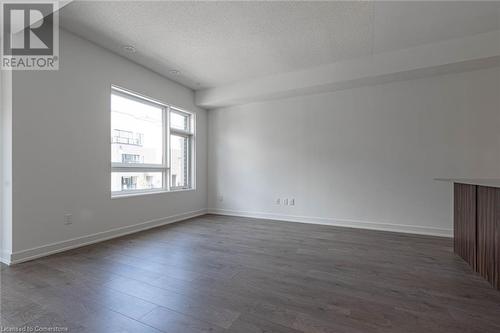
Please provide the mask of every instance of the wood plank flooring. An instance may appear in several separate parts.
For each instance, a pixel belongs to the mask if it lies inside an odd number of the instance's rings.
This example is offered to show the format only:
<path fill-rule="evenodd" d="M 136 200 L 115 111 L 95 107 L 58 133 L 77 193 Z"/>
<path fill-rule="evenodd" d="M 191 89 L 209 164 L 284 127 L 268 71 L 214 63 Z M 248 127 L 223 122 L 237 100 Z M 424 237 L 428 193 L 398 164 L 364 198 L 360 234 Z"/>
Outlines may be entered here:
<path fill-rule="evenodd" d="M 478 275 L 459 257 L 454 255 L 450 239 L 325 226 L 210 215 L 200 217 L 10 267 L 1 266 L 1 326 L 6 327 L 67 327 L 70 332 L 216 332 L 247 333 L 262 332 L 319 333 L 366 332 L 431 333 L 500 332 L 500 294 Z"/>

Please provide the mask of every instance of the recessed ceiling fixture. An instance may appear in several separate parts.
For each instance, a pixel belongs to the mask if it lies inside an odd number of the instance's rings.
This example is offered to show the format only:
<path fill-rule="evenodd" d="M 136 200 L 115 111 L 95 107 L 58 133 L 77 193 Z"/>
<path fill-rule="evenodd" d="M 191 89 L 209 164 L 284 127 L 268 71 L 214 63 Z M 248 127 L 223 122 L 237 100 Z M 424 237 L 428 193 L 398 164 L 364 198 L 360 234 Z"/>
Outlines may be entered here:
<path fill-rule="evenodd" d="M 129 53 L 134 53 L 136 52 L 136 48 L 134 46 L 130 45 L 124 45 L 123 48 L 123 50 Z"/>
<path fill-rule="evenodd" d="M 176 70 L 170 70 L 170 72 L 169 70 L 170 74 L 175 75 L 180 75 L 180 71 Z"/>

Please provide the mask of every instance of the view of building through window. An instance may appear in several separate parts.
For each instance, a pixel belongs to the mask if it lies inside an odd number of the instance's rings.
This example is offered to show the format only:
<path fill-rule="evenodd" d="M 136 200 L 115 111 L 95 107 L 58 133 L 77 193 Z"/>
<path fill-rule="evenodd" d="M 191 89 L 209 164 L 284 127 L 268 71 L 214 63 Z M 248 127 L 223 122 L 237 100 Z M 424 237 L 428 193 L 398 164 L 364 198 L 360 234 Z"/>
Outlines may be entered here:
<path fill-rule="evenodd" d="M 191 126 L 190 115 L 174 109 L 170 113 L 170 132 L 171 130 L 170 141 L 171 167 L 171 186 L 175 188 L 182 188 L 189 187 L 190 154 L 191 150 L 190 144 L 191 138 Z"/>
<path fill-rule="evenodd" d="M 121 91 L 113 91 L 111 98 L 111 157 L 113 168 L 111 179 L 111 189 L 113 193 L 129 191 L 141 191 L 174 188 L 190 188 L 192 124 L 191 114 L 154 103 L 133 95 L 128 95 Z M 170 124 L 170 137 L 165 140 L 166 131 L 164 127 L 166 118 Z M 169 147 L 170 159 L 170 169 L 167 165 L 167 156 L 165 146 Z M 166 183 L 170 180 L 170 184 Z"/>
<path fill-rule="evenodd" d="M 188 154 L 189 156 L 188 138 L 172 134 L 171 137 L 171 181 L 172 187 L 183 187 L 187 186 L 188 176 Z"/>

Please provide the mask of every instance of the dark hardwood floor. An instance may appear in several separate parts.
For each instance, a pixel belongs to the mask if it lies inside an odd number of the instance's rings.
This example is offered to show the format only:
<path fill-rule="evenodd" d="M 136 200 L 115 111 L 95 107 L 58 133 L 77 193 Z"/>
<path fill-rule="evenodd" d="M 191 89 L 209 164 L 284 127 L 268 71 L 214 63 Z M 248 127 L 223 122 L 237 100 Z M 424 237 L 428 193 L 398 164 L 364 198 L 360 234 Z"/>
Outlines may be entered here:
<path fill-rule="evenodd" d="M 1 266 L 1 320 L 4 327 L 23 326 L 68 327 L 70 332 L 238 332 L 296 332 L 317 333 L 367 332 L 430 333 L 500 332 L 500 294 L 478 275 L 458 256 L 454 255 L 450 239 L 315 225 L 208 215 L 10 267 Z"/>

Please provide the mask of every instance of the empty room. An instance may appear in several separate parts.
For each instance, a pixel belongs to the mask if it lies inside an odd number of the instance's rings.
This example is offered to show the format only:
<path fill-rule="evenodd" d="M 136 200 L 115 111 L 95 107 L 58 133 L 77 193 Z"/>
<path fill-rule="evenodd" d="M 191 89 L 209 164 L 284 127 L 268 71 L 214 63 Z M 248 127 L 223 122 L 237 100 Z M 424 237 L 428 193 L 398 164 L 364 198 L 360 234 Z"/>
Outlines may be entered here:
<path fill-rule="evenodd" d="M 36 1 L 0 1 L 1 38 L 0 71 L 0 332 L 310 333 L 500 333 L 500 1 Z"/>

